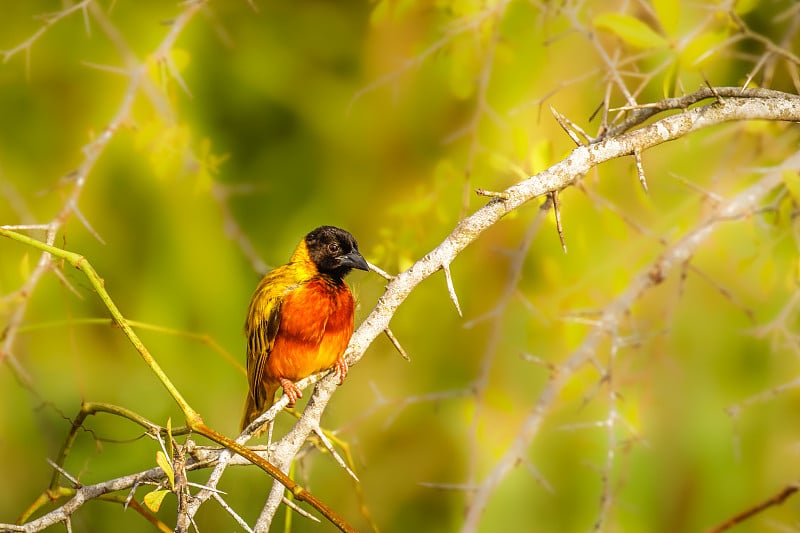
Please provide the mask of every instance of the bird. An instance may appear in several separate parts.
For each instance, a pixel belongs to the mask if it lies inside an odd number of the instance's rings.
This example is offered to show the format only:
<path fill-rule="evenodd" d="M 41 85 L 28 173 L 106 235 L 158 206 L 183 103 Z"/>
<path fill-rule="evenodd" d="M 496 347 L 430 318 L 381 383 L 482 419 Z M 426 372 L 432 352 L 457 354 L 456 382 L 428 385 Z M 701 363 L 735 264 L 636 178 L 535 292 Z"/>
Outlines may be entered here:
<path fill-rule="evenodd" d="M 287 264 L 278 267 L 266 274 L 259 283 L 249 303 L 244 326 L 246 340 L 248 391 L 241 423 L 242 431 L 262 413 L 273 405 L 275 394 L 280 386 L 288 398 L 291 408 L 303 394 L 294 382 L 316 373 L 333 368 L 339 373 L 341 385 L 348 371 L 343 355 L 353 333 L 355 303 L 352 293 L 343 278 L 354 269 L 369 271 L 369 265 L 359 251 L 357 242 L 349 232 L 334 226 L 321 226 L 308 233 L 297 246 Z"/>

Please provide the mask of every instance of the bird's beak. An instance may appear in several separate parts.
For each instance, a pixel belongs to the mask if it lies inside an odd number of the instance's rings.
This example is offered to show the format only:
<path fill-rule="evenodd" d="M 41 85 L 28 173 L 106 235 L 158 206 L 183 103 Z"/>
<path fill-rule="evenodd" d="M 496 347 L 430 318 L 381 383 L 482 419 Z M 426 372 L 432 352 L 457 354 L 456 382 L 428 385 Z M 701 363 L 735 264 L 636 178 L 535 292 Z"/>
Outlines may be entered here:
<path fill-rule="evenodd" d="M 354 250 L 348 254 L 339 257 L 340 266 L 342 266 L 368 271 L 370 270 L 368 264 L 361 254 L 358 251 Z"/>

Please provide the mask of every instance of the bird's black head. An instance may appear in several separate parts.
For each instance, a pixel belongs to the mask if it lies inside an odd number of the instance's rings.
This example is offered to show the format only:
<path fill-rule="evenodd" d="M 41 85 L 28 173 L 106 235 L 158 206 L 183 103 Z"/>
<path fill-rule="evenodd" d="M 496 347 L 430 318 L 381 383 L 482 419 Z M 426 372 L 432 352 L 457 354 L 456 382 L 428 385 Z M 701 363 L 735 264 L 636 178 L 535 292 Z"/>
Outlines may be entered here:
<path fill-rule="evenodd" d="M 369 266 L 359 251 L 357 242 L 349 232 L 333 226 L 322 226 L 312 231 L 305 237 L 305 241 L 309 256 L 321 273 L 329 275 L 336 280 L 342 280 L 353 268 L 368 271 Z"/>

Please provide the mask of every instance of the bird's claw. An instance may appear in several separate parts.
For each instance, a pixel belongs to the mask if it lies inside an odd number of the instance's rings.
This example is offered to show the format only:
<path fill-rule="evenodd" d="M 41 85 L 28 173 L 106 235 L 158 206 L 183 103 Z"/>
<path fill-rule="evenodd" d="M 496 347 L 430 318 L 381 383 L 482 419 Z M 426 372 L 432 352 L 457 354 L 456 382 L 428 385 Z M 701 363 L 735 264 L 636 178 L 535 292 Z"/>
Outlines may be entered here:
<path fill-rule="evenodd" d="M 336 371 L 340 375 L 339 384 L 340 386 L 342 384 L 348 372 L 349 368 L 347 363 L 343 357 L 339 357 L 335 362 L 334 367 Z"/>
<path fill-rule="evenodd" d="M 280 380 L 280 384 L 283 389 L 284 393 L 288 399 L 288 407 L 294 407 L 297 399 L 302 397 L 302 393 L 295 383 L 288 379 L 282 378 Z"/>

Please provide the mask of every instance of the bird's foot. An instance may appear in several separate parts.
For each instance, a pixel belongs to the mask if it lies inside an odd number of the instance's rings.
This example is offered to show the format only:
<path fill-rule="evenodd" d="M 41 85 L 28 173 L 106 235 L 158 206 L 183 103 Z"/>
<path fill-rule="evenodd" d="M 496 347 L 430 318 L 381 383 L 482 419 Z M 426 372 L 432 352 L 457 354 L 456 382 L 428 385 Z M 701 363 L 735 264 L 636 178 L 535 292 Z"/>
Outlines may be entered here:
<path fill-rule="evenodd" d="M 349 368 L 346 362 L 343 357 L 339 357 L 335 362 L 334 367 L 336 371 L 340 375 L 339 384 L 340 386 L 342 384 L 348 372 Z"/>
<path fill-rule="evenodd" d="M 280 378 L 280 384 L 289 401 L 288 402 L 288 407 L 294 407 L 295 404 L 298 398 L 302 397 L 302 393 L 295 383 L 285 378 Z"/>

